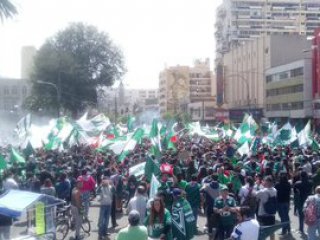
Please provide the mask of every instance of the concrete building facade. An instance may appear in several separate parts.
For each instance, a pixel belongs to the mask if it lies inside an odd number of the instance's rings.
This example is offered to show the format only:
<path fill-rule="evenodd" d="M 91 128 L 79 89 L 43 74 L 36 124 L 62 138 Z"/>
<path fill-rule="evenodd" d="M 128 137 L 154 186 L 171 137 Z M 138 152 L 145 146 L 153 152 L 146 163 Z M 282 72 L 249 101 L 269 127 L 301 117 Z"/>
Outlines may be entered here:
<path fill-rule="evenodd" d="M 232 50 L 224 55 L 223 60 L 223 77 L 216 80 L 219 81 L 223 81 L 224 106 L 229 109 L 248 109 L 246 110 L 262 109 L 266 109 L 266 83 L 265 79 L 267 71 L 275 67 L 291 63 L 305 58 L 304 49 L 310 49 L 311 43 L 304 36 L 294 35 L 270 35 L 265 34 L 252 41 L 248 41 L 241 45 L 232 49 Z"/>
<path fill-rule="evenodd" d="M 30 95 L 31 87 L 29 81 L 25 79 L 0 78 L 0 112 L 4 114 L 12 113 L 16 113 L 20 111 L 24 102 L 25 98 Z"/>
<path fill-rule="evenodd" d="M 313 114 L 312 105 L 312 65 L 311 58 L 306 58 L 283 65 L 277 66 L 266 70 L 266 76 L 265 80 L 266 84 L 266 101 L 265 116 L 270 119 L 278 118 L 291 119 L 300 119 L 311 118 Z"/>
<path fill-rule="evenodd" d="M 215 88 L 216 86 L 214 77 L 212 72 L 210 69 L 210 62 L 208 58 L 203 61 L 198 59 L 194 61 L 194 65 L 192 67 L 186 66 L 176 66 L 167 68 L 162 71 L 159 76 L 159 92 L 160 114 L 163 118 L 167 113 L 173 114 L 181 112 L 188 112 L 191 116 L 195 114 L 192 113 L 193 109 L 200 112 L 211 111 L 207 106 L 215 105 Z M 200 115 L 205 116 L 208 114 Z"/>
<path fill-rule="evenodd" d="M 233 47 L 242 43 L 243 41 L 252 40 L 258 37 L 262 34 L 271 34 L 290 35 L 294 34 L 311 36 L 316 28 L 320 25 L 320 0 L 223 0 L 223 2 L 217 10 L 216 15 L 216 30 L 215 35 L 216 39 L 217 53 L 224 53 L 230 51 Z"/>

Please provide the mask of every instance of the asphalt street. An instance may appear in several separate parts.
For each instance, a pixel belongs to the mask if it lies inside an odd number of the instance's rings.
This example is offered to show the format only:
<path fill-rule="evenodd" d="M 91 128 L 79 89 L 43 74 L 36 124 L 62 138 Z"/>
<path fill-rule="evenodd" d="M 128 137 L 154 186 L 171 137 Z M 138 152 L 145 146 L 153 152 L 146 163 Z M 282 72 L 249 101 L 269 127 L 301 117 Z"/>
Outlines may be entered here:
<path fill-rule="evenodd" d="M 90 209 L 89 218 L 91 222 L 91 231 L 90 235 L 84 235 L 83 238 L 86 239 L 98 239 L 97 225 L 99 214 L 99 207 L 94 202 Z M 298 231 L 298 217 L 293 215 L 293 209 L 290 210 L 290 215 L 292 230 L 292 236 L 288 236 L 282 237 L 279 234 L 279 230 L 276 234 L 276 239 L 293 239 L 297 240 L 301 239 L 305 239 L 305 237 L 301 235 Z M 110 234 L 109 239 L 115 239 L 118 231 L 123 228 L 127 226 L 128 222 L 127 221 L 127 215 L 118 213 L 117 218 L 117 222 L 119 226 L 115 229 L 111 228 L 109 230 Z M 16 237 L 21 236 L 26 234 L 26 225 L 22 218 L 22 221 L 15 223 L 11 231 L 11 236 L 13 240 Z M 200 214 L 198 222 L 199 234 L 193 238 L 196 240 L 207 240 L 209 239 L 208 235 L 204 232 L 205 220 L 206 222 L 204 215 Z M 66 239 L 72 240 L 75 232 L 70 232 Z M 111 221 L 110 223 L 109 225 L 111 225 Z"/>

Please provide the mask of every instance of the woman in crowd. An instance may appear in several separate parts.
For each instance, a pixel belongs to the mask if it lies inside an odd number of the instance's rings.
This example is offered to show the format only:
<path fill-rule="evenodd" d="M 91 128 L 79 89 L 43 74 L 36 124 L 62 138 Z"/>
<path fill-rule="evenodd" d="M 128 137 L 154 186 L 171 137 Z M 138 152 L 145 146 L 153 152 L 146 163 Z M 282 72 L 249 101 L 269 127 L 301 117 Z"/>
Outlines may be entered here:
<path fill-rule="evenodd" d="M 151 204 L 151 208 L 149 213 L 145 219 L 144 223 L 148 230 L 148 236 L 152 239 L 171 240 L 172 238 L 171 225 L 171 216 L 170 212 L 166 209 L 165 210 L 164 204 L 161 198 L 157 197 L 156 196 Z"/>

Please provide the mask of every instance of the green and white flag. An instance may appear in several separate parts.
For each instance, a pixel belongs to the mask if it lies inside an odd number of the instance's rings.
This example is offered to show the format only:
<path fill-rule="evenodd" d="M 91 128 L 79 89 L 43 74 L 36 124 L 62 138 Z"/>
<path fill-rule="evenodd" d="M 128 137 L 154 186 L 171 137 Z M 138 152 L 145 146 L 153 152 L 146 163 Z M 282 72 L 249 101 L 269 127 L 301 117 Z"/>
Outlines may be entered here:
<path fill-rule="evenodd" d="M 152 175 L 150 187 L 150 191 L 149 196 L 150 199 L 153 199 L 156 195 L 160 186 L 160 182 L 158 180 L 153 173 Z"/>
<path fill-rule="evenodd" d="M 89 136 L 96 136 L 102 132 L 110 125 L 110 121 L 105 115 L 101 113 L 90 119 L 87 119 L 88 113 L 86 112 L 80 119 L 76 121 L 76 123 L 78 127 L 79 130 L 82 131 L 86 132 Z"/>
<path fill-rule="evenodd" d="M 244 117 L 242 124 L 239 127 L 236 132 L 234 136 L 234 139 L 240 144 L 242 144 L 246 142 L 251 142 L 254 137 L 255 137 L 255 133 L 258 128 L 258 126 L 255 121 L 251 115 L 246 114 Z"/>
<path fill-rule="evenodd" d="M 297 134 L 294 126 L 293 128 L 289 122 L 288 122 L 280 129 L 276 132 L 275 139 L 275 144 L 288 145 L 292 143 L 297 140 Z"/>
<path fill-rule="evenodd" d="M 320 146 L 318 142 L 314 139 L 313 138 L 311 146 L 313 151 L 319 151 L 320 150 Z"/>
<path fill-rule="evenodd" d="M 16 129 L 15 129 L 19 137 L 21 138 L 25 137 L 28 133 L 31 126 L 31 114 L 27 114 L 26 116 L 20 119 L 16 126 Z"/>
<path fill-rule="evenodd" d="M 302 146 L 309 146 L 312 144 L 311 131 L 310 119 L 306 125 L 303 130 L 302 130 L 298 133 L 298 137 L 299 145 Z"/>
<path fill-rule="evenodd" d="M 124 147 L 118 159 L 118 161 L 122 162 L 131 150 L 132 152 L 136 146 L 136 144 L 141 142 L 144 132 L 144 130 L 140 128 L 138 128 L 134 133 L 131 138 L 131 139 L 128 140 L 124 146 Z"/>
<path fill-rule="evenodd" d="M 246 155 L 248 155 L 250 151 L 249 145 L 247 141 L 241 145 L 238 149 L 237 151 L 241 156 Z"/>
<path fill-rule="evenodd" d="M 162 149 L 161 148 L 161 139 L 160 134 L 161 124 L 158 123 L 158 120 L 154 119 L 152 123 L 152 126 L 150 132 L 149 137 L 151 141 L 152 146 L 151 147 L 151 153 L 155 156 L 160 157 Z"/>
<path fill-rule="evenodd" d="M 128 132 L 132 132 L 134 129 L 134 127 L 135 117 L 134 117 L 130 115 L 128 117 L 127 126 Z"/>
<path fill-rule="evenodd" d="M 12 147 L 10 153 L 10 162 L 13 163 L 25 163 L 25 158 L 22 156 Z"/>
<path fill-rule="evenodd" d="M 146 162 L 141 162 L 143 163 L 140 163 L 130 168 L 129 169 L 129 176 L 133 175 L 137 177 L 139 177 L 143 175 L 144 175 L 145 168 Z"/>
<path fill-rule="evenodd" d="M 148 182 L 151 182 L 152 178 L 152 175 L 159 176 L 161 173 L 160 169 L 160 165 L 158 161 L 156 159 L 154 160 L 149 156 L 147 156 L 147 158 L 144 171 L 145 173 L 146 178 Z"/>

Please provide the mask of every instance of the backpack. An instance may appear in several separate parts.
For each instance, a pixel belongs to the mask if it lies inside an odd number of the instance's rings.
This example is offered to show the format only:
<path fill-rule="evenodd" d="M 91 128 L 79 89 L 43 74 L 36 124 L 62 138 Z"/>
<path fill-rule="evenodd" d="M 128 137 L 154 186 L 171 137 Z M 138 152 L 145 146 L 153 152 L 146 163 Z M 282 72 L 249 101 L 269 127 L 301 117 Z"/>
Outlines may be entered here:
<path fill-rule="evenodd" d="M 257 200 L 255 195 L 253 194 L 252 193 L 253 189 L 251 188 L 248 193 L 248 194 L 245 199 L 241 205 L 243 206 L 247 206 L 251 208 L 249 209 L 254 213 L 256 211 L 257 207 Z"/>
<path fill-rule="evenodd" d="M 265 213 L 271 215 L 275 215 L 277 210 L 277 197 L 275 196 L 271 196 L 269 195 L 267 200 L 264 204 L 264 209 Z"/>
<path fill-rule="evenodd" d="M 313 200 L 309 202 L 305 209 L 304 214 L 305 214 L 305 218 L 304 222 L 309 226 L 310 226 L 314 225 L 317 221 L 317 212 L 316 201 L 314 198 Z"/>

